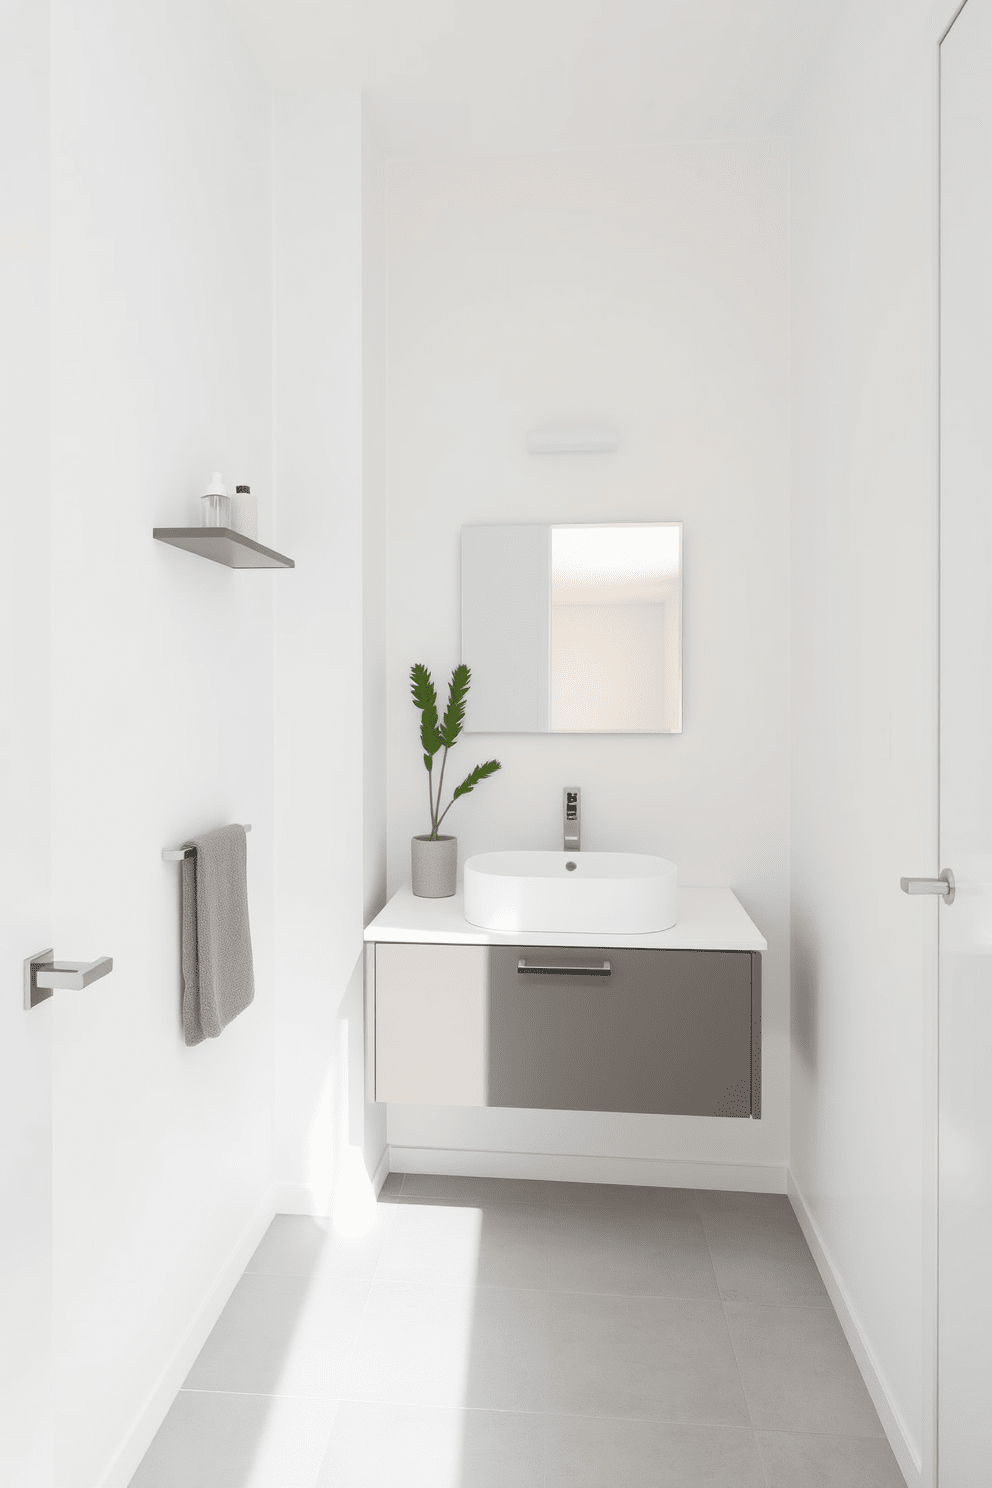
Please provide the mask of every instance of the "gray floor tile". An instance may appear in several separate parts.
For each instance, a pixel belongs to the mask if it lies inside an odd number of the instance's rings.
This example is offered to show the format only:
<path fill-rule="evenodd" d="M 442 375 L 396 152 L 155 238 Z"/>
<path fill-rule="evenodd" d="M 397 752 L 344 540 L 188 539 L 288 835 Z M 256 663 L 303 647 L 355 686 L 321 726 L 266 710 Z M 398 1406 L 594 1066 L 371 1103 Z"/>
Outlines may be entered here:
<path fill-rule="evenodd" d="M 703 1210 L 702 1219 L 721 1295 L 728 1301 L 830 1308 L 831 1303 L 797 1220 L 791 1210 L 768 1206 L 761 1208 L 730 1210 Z"/>
<path fill-rule="evenodd" d="M 331 1429 L 333 1406 L 324 1401 L 182 1391 L 177 1397 L 131 1482 L 130 1488 L 314 1488 Z"/>
<path fill-rule="evenodd" d="M 901 1476 L 786 1197 L 775 1195 L 390 1174 L 367 1233 L 340 1235 L 330 1221 L 278 1215 L 264 1237 L 134 1480 L 138 1488 L 317 1488 L 400 1488 L 585 1488 L 877 1488 L 902 1488 Z"/>
<path fill-rule="evenodd" d="M 549 1294 L 545 1292 L 481 1287 L 476 1293 L 468 1380 L 464 1404 L 472 1408 L 526 1411 L 540 1411 L 546 1408 L 548 1376 Z"/>
<path fill-rule="evenodd" d="M 651 1417 L 678 1423 L 746 1426 L 750 1422 L 721 1305 L 717 1301 L 551 1293 L 549 1299 L 549 1348 L 548 1409 L 556 1413 Z"/>
<path fill-rule="evenodd" d="M 333 1275 L 370 1280 L 375 1271 L 384 1242 L 393 1221 L 394 1209 L 387 1205 L 375 1207 L 367 1228 L 359 1234 L 343 1233 L 328 1219 L 282 1214 L 276 1215 L 246 1267 L 248 1273 L 310 1277 Z"/>
<path fill-rule="evenodd" d="M 724 1190 L 693 1190 L 694 1205 L 702 1212 L 717 1212 L 721 1211 L 738 1212 L 744 1211 L 768 1214 L 793 1214 L 792 1207 L 787 1195 Z"/>
<path fill-rule="evenodd" d="M 404 1174 L 402 1192 L 403 1198 L 418 1198 L 442 1200 L 478 1205 L 493 1202 L 546 1205 L 550 1185 L 540 1180 L 519 1180 L 485 1177 L 418 1174 Z"/>
<path fill-rule="evenodd" d="M 471 1345 L 475 1292 L 471 1286 L 434 1287 L 380 1282 L 373 1287 L 356 1343 L 353 1373 L 347 1393 L 347 1399 L 456 1407 L 463 1405 Z"/>
<path fill-rule="evenodd" d="M 548 1218 L 543 1206 L 488 1202 L 481 1208 L 405 1198 L 396 1205 L 395 1220 L 383 1250 L 376 1280 L 418 1283 L 461 1284 L 518 1288 L 546 1288 L 548 1284 Z"/>
<path fill-rule="evenodd" d="M 547 1370 L 547 1293 L 454 1286 L 416 1286 L 376 1282 L 373 1288 L 359 1336 L 351 1382 L 344 1394 L 350 1399 L 439 1406 L 505 1410 L 540 1410 L 544 1408 Z"/>
<path fill-rule="evenodd" d="M 391 1211 L 393 1218 L 389 1237 L 384 1245 L 376 1275 L 377 1281 L 416 1284 L 475 1285 L 478 1275 L 479 1254 L 483 1225 L 483 1213 L 479 1208 L 465 1205 L 437 1204 L 410 1199 L 398 1201 Z"/>
<path fill-rule="evenodd" d="M 548 1204 L 553 1209 L 595 1208 L 612 1211 L 643 1210 L 650 1212 L 695 1211 L 697 1207 L 695 1191 L 655 1186 L 557 1182 L 548 1184 Z"/>
<path fill-rule="evenodd" d="M 765 1467 L 769 1488 L 905 1488 L 905 1480 L 886 1440 L 823 1435 L 803 1435 L 756 1432 L 757 1441 Z"/>
<path fill-rule="evenodd" d="M 344 1402 L 337 1413 L 328 1450 L 318 1478 L 318 1488 L 545 1488 L 545 1417 L 535 1414 Z"/>
<path fill-rule="evenodd" d="M 875 1409 L 833 1310 L 818 1308 L 755 1306 L 727 1303 L 725 1307 L 753 1426 L 774 1431 L 822 1433 L 869 1437 L 883 1435 Z"/>
<path fill-rule="evenodd" d="M 546 1449 L 548 1466 L 546 1488 L 668 1488 L 766 1488 L 766 1481 L 751 1429 L 680 1426 L 645 1420 L 569 1417 L 551 1417 L 547 1419 Z"/>
<path fill-rule="evenodd" d="M 548 1283 L 553 1290 L 683 1297 L 718 1298 L 718 1291 L 703 1225 L 698 1215 L 683 1209 L 647 1210 L 636 1208 L 607 1209 L 592 1207 L 555 1209 L 549 1216 Z"/>
<path fill-rule="evenodd" d="M 321 1256 L 328 1239 L 329 1220 L 302 1216 L 276 1215 L 245 1268 L 246 1272 L 303 1276 L 311 1276 L 319 1269 Z"/>
<path fill-rule="evenodd" d="M 370 1283 L 332 1279 L 317 1282 L 301 1277 L 247 1273 L 241 1279 L 186 1379 L 184 1388 L 263 1394 L 337 1396 L 350 1373 L 356 1336 L 369 1294 Z"/>
<path fill-rule="evenodd" d="M 549 1285 L 548 1257 L 549 1251 L 548 1215 L 544 1208 L 534 1205 L 499 1205 L 487 1204 L 484 1209 L 479 1259 L 478 1282 L 482 1287 L 544 1289 Z"/>

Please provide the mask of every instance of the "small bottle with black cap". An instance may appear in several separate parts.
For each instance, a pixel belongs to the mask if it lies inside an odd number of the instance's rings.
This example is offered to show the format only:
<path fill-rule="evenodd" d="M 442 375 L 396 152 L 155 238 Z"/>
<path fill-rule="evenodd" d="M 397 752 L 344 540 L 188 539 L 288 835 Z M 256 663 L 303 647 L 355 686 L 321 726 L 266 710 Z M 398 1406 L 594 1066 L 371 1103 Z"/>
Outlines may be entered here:
<path fill-rule="evenodd" d="M 252 495 L 250 485 L 240 483 L 236 488 L 234 503 L 233 521 L 236 532 L 257 541 L 258 537 L 258 498 Z"/>

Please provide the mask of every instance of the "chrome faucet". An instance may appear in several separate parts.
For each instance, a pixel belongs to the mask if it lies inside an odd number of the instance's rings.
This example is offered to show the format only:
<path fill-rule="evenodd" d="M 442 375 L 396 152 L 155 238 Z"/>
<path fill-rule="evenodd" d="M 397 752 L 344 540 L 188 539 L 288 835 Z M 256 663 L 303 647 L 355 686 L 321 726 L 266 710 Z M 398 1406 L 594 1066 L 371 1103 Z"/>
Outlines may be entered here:
<path fill-rule="evenodd" d="M 563 794 L 563 851 L 580 851 L 580 789 L 576 787 L 565 787 Z"/>

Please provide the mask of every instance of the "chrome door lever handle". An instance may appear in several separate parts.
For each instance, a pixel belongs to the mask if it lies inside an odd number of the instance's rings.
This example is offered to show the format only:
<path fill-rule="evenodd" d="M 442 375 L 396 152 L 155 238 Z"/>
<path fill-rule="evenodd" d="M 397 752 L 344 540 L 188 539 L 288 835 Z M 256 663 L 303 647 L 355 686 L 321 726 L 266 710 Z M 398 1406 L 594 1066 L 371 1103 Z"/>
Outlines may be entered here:
<path fill-rule="evenodd" d="M 27 1011 L 50 997 L 56 989 L 80 990 L 111 972 L 113 968 L 113 957 L 102 957 L 90 962 L 53 960 L 53 950 L 49 948 L 24 961 L 24 1006 Z"/>
<path fill-rule="evenodd" d="M 915 877 L 901 877 L 900 884 L 902 891 L 909 895 L 929 894 L 942 896 L 947 906 L 954 902 L 956 889 L 954 876 L 951 870 L 945 868 L 937 878 Z"/>
<path fill-rule="evenodd" d="M 56 961 L 40 966 L 35 977 L 38 987 L 54 990 L 58 989 L 81 990 L 92 982 L 108 974 L 113 968 L 113 958 L 103 957 L 91 962 L 71 961 Z"/>

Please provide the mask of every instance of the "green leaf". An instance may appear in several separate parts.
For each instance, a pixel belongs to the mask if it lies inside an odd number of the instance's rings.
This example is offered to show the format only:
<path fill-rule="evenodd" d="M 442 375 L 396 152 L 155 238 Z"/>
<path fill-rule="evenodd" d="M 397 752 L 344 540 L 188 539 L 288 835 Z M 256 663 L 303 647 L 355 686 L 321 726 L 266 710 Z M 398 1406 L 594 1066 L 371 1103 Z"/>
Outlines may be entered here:
<path fill-rule="evenodd" d="M 451 681 L 448 686 L 448 705 L 444 712 L 444 719 L 441 725 L 441 741 L 446 749 L 450 749 L 461 732 L 465 714 L 465 700 L 473 676 L 463 661 L 461 666 L 456 666 L 451 675 Z"/>
<path fill-rule="evenodd" d="M 475 767 L 465 779 L 455 790 L 453 794 L 453 800 L 465 794 L 470 793 L 479 782 L 498 771 L 501 767 L 501 763 L 497 760 L 490 760 Z"/>
<path fill-rule="evenodd" d="M 429 670 L 421 664 L 413 664 L 410 674 L 412 695 L 415 705 L 422 713 L 421 732 L 421 741 L 425 754 L 425 762 L 429 770 L 431 766 L 427 761 L 427 757 L 431 757 L 439 751 L 444 744 L 439 731 L 436 693 Z"/>

